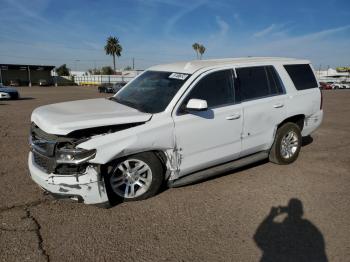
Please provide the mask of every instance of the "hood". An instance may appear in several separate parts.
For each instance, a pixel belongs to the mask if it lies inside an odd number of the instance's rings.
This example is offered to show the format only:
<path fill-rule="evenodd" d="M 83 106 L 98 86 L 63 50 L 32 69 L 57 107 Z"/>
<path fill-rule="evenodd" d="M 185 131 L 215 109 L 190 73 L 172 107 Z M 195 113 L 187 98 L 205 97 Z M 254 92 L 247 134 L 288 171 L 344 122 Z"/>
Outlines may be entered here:
<path fill-rule="evenodd" d="M 151 119 L 152 114 L 144 113 L 132 108 L 104 98 L 97 99 L 93 99 L 68 102 L 53 104 L 40 107 L 34 110 L 31 117 L 31 121 L 44 131 L 50 134 L 62 135 L 66 135 L 73 131 L 90 128 L 103 126 L 123 124 L 146 122 Z"/>
<path fill-rule="evenodd" d="M 13 88 L 8 87 L 0 86 L 0 92 L 11 93 L 17 93 L 17 90 Z"/>

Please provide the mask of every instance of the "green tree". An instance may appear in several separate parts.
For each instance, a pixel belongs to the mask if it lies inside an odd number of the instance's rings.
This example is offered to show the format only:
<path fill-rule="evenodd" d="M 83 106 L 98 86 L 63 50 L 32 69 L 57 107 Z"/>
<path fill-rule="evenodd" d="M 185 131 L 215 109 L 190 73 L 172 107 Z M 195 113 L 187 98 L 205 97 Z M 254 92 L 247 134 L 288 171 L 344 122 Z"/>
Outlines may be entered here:
<path fill-rule="evenodd" d="M 204 46 L 205 45 L 200 45 L 198 49 L 198 51 L 200 55 L 200 59 L 202 59 L 203 54 L 205 53 L 206 49 Z"/>
<path fill-rule="evenodd" d="M 127 66 L 123 69 L 126 70 L 132 70 L 132 67 L 131 66 Z"/>
<path fill-rule="evenodd" d="M 115 62 L 115 56 L 120 57 L 121 55 L 122 50 L 122 46 L 121 46 L 118 38 L 110 36 L 110 37 L 107 38 L 106 44 L 104 48 L 107 55 L 111 55 L 113 58 L 113 63 L 114 73 L 116 69 Z"/>
<path fill-rule="evenodd" d="M 60 66 L 61 67 L 56 68 L 56 72 L 58 76 L 69 76 L 70 74 L 69 70 L 70 71 L 69 67 L 68 69 L 66 65 L 67 64 L 64 64 Z"/>
<path fill-rule="evenodd" d="M 114 72 L 113 69 L 109 66 L 105 66 L 101 68 L 101 74 L 104 75 L 110 75 L 114 74 L 115 70 Z"/>
<path fill-rule="evenodd" d="M 196 53 L 197 60 L 199 57 L 199 50 L 200 44 L 196 43 L 195 42 L 192 46 L 192 47 Z"/>

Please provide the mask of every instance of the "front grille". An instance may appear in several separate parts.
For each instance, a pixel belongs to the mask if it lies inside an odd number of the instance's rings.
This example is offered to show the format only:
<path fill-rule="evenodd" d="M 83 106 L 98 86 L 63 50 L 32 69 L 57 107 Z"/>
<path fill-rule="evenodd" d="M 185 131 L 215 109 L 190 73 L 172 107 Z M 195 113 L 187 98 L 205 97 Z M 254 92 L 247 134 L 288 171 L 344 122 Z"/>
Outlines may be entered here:
<path fill-rule="evenodd" d="M 86 170 L 87 165 L 75 165 L 65 164 L 61 164 L 56 167 L 55 172 L 59 173 L 57 174 L 68 175 L 72 175 L 83 174 Z"/>
<path fill-rule="evenodd" d="M 35 150 L 44 155 L 49 157 L 53 157 L 55 154 L 56 142 L 54 141 L 50 141 L 38 139 L 34 136 L 31 137 L 32 141 L 32 145 L 35 149 Z"/>
<path fill-rule="evenodd" d="M 55 166 L 56 165 L 55 160 L 54 158 L 50 158 L 42 155 L 34 151 L 33 152 L 33 159 L 35 163 L 38 167 L 44 171 L 49 174 L 54 172 Z"/>

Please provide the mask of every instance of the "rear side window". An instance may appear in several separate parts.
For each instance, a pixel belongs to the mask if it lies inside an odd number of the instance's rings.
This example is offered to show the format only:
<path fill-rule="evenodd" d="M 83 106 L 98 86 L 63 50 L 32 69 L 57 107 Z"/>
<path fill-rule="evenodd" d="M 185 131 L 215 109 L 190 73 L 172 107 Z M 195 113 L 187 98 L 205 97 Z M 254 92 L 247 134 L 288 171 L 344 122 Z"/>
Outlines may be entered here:
<path fill-rule="evenodd" d="M 237 68 L 236 70 L 238 83 L 240 91 L 242 101 L 256 99 L 274 95 L 283 94 L 283 89 L 280 80 L 273 66 L 256 66 L 258 67 L 253 67 Z"/>
<path fill-rule="evenodd" d="M 209 107 L 214 107 L 235 103 L 234 96 L 233 81 L 233 77 L 232 70 L 224 70 L 222 71 L 214 72 L 202 78 L 196 86 L 191 90 L 190 94 L 186 100 L 186 104 L 190 99 L 199 99 L 206 100 Z"/>
<path fill-rule="evenodd" d="M 297 65 L 284 65 L 284 67 L 292 80 L 297 90 L 302 90 L 314 88 L 317 88 L 318 86 L 316 79 L 310 65 L 306 64 L 301 64 Z"/>

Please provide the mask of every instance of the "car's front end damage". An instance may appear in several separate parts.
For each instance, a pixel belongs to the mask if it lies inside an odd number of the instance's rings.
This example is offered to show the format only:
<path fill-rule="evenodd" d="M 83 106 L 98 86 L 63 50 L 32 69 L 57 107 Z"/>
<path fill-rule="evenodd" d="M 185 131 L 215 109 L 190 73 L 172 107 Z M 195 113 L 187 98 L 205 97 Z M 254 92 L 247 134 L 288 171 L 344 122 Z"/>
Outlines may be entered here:
<path fill-rule="evenodd" d="M 31 128 L 30 141 L 31 150 L 28 161 L 29 168 L 32 179 L 45 190 L 56 196 L 69 198 L 81 201 L 87 204 L 108 204 L 108 199 L 104 182 L 100 170 L 100 165 L 88 163 L 90 159 L 94 158 L 96 150 L 83 150 L 76 146 L 87 138 L 79 139 L 72 137 L 52 135 L 48 134 L 43 131 L 33 123 Z"/>
<path fill-rule="evenodd" d="M 142 124 L 150 120 L 152 116 L 151 114 L 142 113 L 134 109 L 106 99 L 93 99 L 55 104 L 40 107 L 33 111 L 31 118 L 31 127 L 29 140 L 30 148 L 28 163 L 31 176 L 36 183 L 45 190 L 58 197 L 65 197 L 79 200 L 87 204 L 101 204 L 108 203 L 108 199 L 104 181 L 101 172 L 101 167 L 105 162 L 95 160 L 98 153 L 96 148 L 87 149 L 81 146 L 88 141 L 93 143 L 98 137 L 111 135 L 123 130 L 128 129 Z"/>
<path fill-rule="evenodd" d="M 40 107 L 33 111 L 31 118 L 31 126 L 29 142 L 31 148 L 28 160 L 29 170 L 32 178 L 41 188 L 58 197 L 78 200 L 87 204 L 108 205 L 110 200 L 108 190 L 105 184 L 106 168 L 117 160 L 130 155 L 147 151 L 151 151 L 157 154 L 161 161 L 166 167 L 165 179 L 175 179 L 178 175 L 178 164 L 180 157 L 174 141 L 173 122 L 171 118 L 144 113 L 137 110 L 108 99 L 92 99 L 48 105 Z"/>

